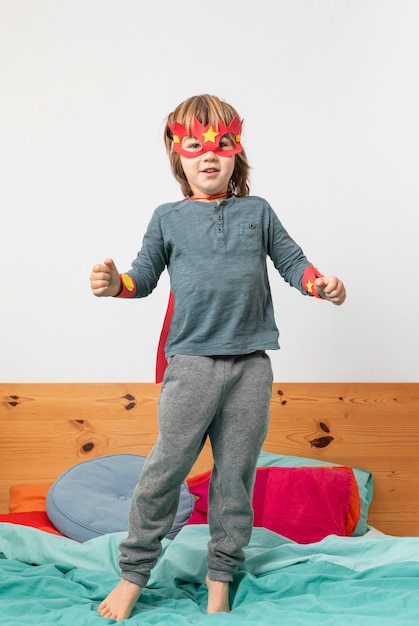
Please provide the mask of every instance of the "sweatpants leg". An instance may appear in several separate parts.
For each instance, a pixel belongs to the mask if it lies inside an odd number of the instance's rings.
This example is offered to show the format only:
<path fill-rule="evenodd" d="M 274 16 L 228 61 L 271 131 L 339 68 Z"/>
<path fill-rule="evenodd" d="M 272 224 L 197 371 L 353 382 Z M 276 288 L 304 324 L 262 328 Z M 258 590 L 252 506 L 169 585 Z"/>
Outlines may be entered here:
<path fill-rule="evenodd" d="M 133 496 L 129 518 L 129 536 L 121 542 L 119 563 L 122 577 L 143 587 L 147 584 L 151 569 L 155 564 L 161 551 L 161 540 L 171 528 L 177 511 L 181 485 L 189 473 L 201 450 L 210 424 L 218 408 L 224 387 L 224 377 L 216 373 L 216 362 L 210 357 L 176 355 L 170 362 L 165 374 L 158 406 L 159 434 L 158 439 L 145 464 Z"/>
<path fill-rule="evenodd" d="M 252 496 L 258 458 L 267 433 L 272 392 L 272 370 L 269 357 L 262 351 L 249 355 L 225 358 L 224 362 L 226 383 L 219 408 L 213 421 L 209 428 L 209 434 L 213 449 L 214 463 L 209 495 L 209 513 L 210 539 L 207 558 L 209 579 L 230 582 L 234 573 L 244 558 L 243 548 L 249 543 L 252 531 L 253 517 Z"/>

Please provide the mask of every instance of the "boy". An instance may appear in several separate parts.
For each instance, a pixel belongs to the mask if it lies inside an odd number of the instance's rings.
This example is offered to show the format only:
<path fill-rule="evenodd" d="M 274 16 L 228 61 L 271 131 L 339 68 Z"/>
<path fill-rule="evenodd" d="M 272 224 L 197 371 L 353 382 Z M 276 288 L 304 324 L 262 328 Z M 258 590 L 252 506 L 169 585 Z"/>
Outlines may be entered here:
<path fill-rule="evenodd" d="M 184 100 L 168 117 L 165 133 L 165 142 L 173 173 L 180 184 L 185 199 L 162 205 L 155 210 L 143 241 L 143 245 L 129 272 L 120 274 L 111 258 L 93 267 L 90 285 L 95 296 L 145 297 L 154 289 L 163 270 L 168 269 L 172 291 L 170 329 L 165 340 L 165 354 L 169 363 L 164 375 L 159 403 L 159 438 L 147 460 L 132 500 L 128 536 L 120 545 L 121 581 L 98 608 L 102 616 L 119 620 L 129 617 L 161 551 L 161 540 L 171 527 L 176 512 L 181 484 L 189 473 L 207 437 L 211 440 L 214 461 L 209 494 L 209 541 L 207 559 L 208 613 L 229 611 L 229 583 L 244 557 L 243 549 L 250 540 L 253 519 L 252 493 L 258 457 L 267 432 L 271 397 L 272 371 L 266 350 L 278 349 L 278 331 L 275 322 L 266 264 L 268 255 L 282 277 L 301 292 L 340 305 L 345 301 L 346 293 L 343 283 L 336 276 L 323 276 L 311 265 L 298 245 L 289 235 L 266 200 L 249 195 L 249 166 L 241 141 L 242 121 L 233 107 L 213 96 L 203 95 Z"/>

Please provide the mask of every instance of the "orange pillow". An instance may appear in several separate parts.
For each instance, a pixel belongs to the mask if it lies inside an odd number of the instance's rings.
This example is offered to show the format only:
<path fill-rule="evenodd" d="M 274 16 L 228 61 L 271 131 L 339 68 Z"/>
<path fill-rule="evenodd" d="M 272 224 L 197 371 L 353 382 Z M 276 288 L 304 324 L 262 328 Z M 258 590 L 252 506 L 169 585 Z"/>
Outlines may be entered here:
<path fill-rule="evenodd" d="M 44 483 L 40 484 L 23 484 L 10 486 L 9 513 L 36 511 L 46 511 L 46 498 L 48 491 L 52 484 L 53 483 Z"/>

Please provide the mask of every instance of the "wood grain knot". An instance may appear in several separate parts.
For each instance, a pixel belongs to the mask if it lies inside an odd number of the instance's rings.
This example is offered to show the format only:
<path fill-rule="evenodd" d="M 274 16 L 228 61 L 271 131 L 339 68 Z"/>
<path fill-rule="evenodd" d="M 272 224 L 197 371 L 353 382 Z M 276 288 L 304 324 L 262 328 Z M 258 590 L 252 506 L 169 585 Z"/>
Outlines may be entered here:
<path fill-rule="evenodd" d="M 19 397 L 20 396 L 14 395 L 10 395 L 12 396 L 8 396 L 8 400 L 6 400 L 7 404 L 12 407 L 16 407 L 21 401 Z"/>
<path fill-rule="evenodd" d="M 82 451 L 86 453 L 90 452 L 94 447 L 94 443 L 92 442 L 88 442 L 82 446 Z"/>
<path fill-rule="evenodd" d="M 128 411 L 132 409 L 136 406 L 136 401 L 135 396 L 134 396 L 131 394 L 127 394 L 122 398 L 128 401 L 128 403 L 123 407 Z"/>
<path fill-rule="evenodd" d="M 282 390 L 277 390 L 277 394 L 282 397 L 284 394 Z M 283 406 L 287 404 L 287 400 L 283 399 L 281 402 L 282 407 Z"/>
<path fill-rule="evenodd" d="M 7 395 L 0 397 L 0 402 L 7 410 L 11 408 L 14 408 L 25 402 L 32 401 L 33 401 L 33 398 L 25 397 L 13 394 L 14 395 Z"/>
<path fill-rule="evenodd" d="M 325 436 L 319 437 L 309 441 L 312 447 L 319 448 L 324 448 L 328 446 L 334 439 L 333 437 L 329 435 L 330 436 Z"/>

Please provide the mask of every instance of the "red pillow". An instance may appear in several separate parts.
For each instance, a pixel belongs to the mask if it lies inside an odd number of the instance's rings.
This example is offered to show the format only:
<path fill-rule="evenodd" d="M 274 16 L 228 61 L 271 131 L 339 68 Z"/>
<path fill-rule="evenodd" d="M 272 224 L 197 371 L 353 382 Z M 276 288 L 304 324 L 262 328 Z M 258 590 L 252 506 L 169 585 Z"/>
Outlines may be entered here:
<path fill-rule="evenodd" d="M 4 522 L 28 526 L 54 534 L 63 536 L 50 521 L 45 511 L 33 511 L 31 512 L 21 512 L 4 514 L 0 514 L 0 522 Z"/>
<path fill-rule="evenodd" d="M 208 524 L 208 496 L 209 484 L 212 472 L 210 470 L 206 472 L 186 479 L 187 486 L 195 499 L 194 509 L 187 523 L 188 524 Z"/>
<path fill-rule="evenodd" d="M 331 534 L 348 536 L 353 533 L 360 516 L 360 501 L 357 483 L 352 469 L 344 467 L 305 467 L 291 468 L 276 466 L 257 469 L 253 498 L 254 518 L 254 526 L 262 526 L 299 543 L 309 543 L 318 541 Z M 194 511 L 188 523 L 207 523 L 208 501 L 208 491 L 211 472 L 207 472 L 187 480 L 188 487 L 196 499 Z"/>

